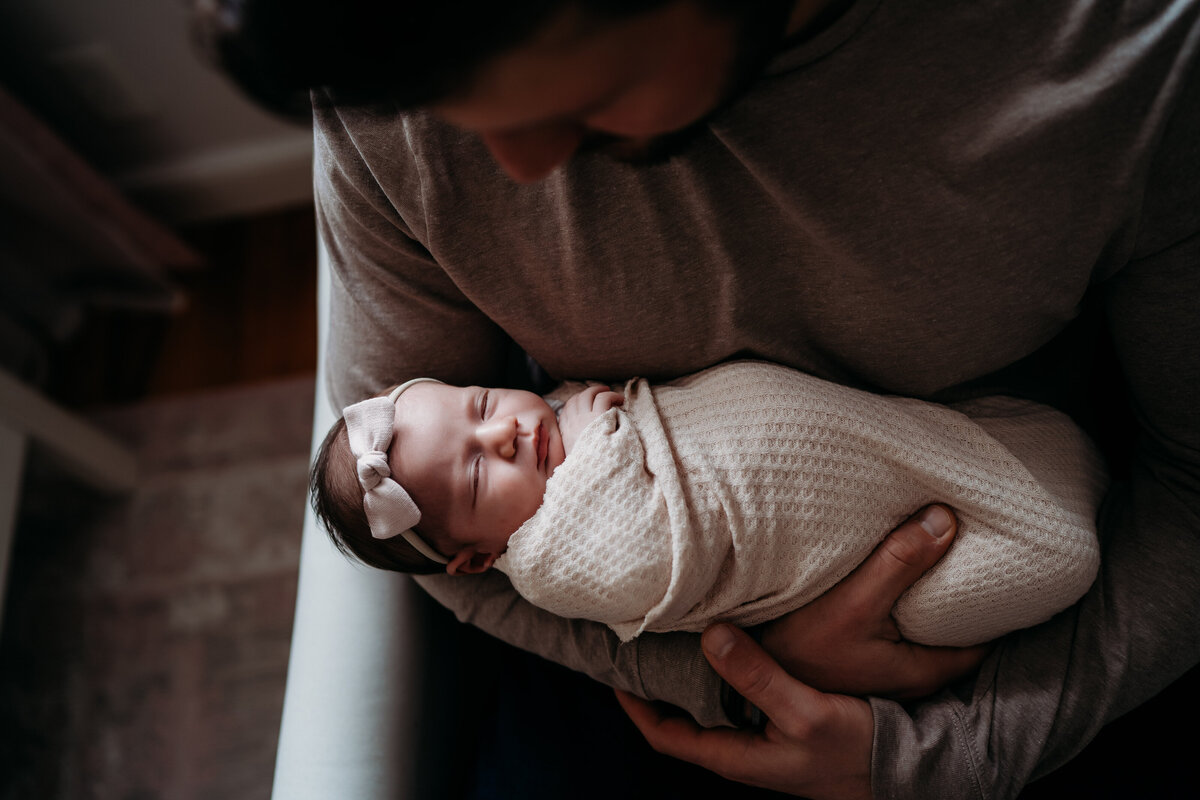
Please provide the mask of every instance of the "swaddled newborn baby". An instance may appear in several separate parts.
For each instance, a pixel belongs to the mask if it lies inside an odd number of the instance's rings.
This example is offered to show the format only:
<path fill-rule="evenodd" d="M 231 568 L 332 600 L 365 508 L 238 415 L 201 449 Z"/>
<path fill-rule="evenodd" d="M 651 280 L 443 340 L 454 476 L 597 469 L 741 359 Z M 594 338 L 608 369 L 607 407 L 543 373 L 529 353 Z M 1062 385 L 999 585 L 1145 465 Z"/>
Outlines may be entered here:
<path fill-rule="evenodd" d="M 634 378 L 618 394 L 602 386 L 564 385 L 546 398 L 520 391 L 448 386 L 422 379 L 346 409 L 344 420 L 330 432 L 314 467 L 314 502 L 339 546 L 377 567 L 470 574 L 496 566 L 528 600 L 554 613 L 606 622 L 625 641 L 644 631 L 700 630 L 717 618 L 748 626 L 774 618 L 817 597 L 856 567 L 887 533 L 920 506 L 939 501 L 956 509 L 959 536 L 945 557 L 901 598 L 893 613 L 905 638 L 926 644 L 971 645 L 1043 621 L 1083 596 L 1099 567 L 1094 518 L 1105 480 L 1100 458 L 1086 437 L 1062 413 L 1012 398 L 986 398 L 950 407 L 861 392 L 765 362 L 739 360 L 661 385 Z"/>

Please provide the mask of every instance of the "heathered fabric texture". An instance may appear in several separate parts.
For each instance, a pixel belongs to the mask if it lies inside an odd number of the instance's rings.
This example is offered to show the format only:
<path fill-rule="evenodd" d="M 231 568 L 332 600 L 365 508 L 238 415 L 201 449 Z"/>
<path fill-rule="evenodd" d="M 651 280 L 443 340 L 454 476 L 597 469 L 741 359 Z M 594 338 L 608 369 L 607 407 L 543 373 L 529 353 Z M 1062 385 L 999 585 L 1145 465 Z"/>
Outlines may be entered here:
<path fill-rule="evenodd" d="M 315 98 L 318 218 L 333 264 L 329 373 L 334 404 L 341 408 L 382 386 L 423 374 L 460 384 L 497 382 L 512 339 L 558 378 L 672 379 L 735 357 L 762 358 L 837 382 L 943 402 L 988 394 L 1020 394 L 1061 404 L 1082 386 L 1097 339 L 1072 321 L 1101 313 L 1119 363 L 1074 410 L 1087 414 L 1104 405 L 1107 393 L 1127 393 L 1136 413 L 1138 448 L 1120 456 L 1100 517 L 1101 573 L 1082 601 L 1045 624 L 1005 637 L 970 684 L 911 705 L 875 699 L 872 783 L 877 797 L 1014 797 L 1024 784 L 1076 754 L 1106 722 L 1139 704 L 1200 660 L 1200 403 L 1200 26 L 1198 1 L 1099 3 L 1088 0 L 858 0 L 826 32 L 782 50 L 747 94 L 707 123 L 684 153 L 665 164 L 636 168 L 590 153 L 534 185 L 515 185 L 496 166 L 477 138 L 419 113 L 366 113 Z M 419 579 L 422 586 L 462 618 L 503 639 L 615 686 L 682 706 L 707 725 L 724 723 L 719 682 L 690 633 L 644 635 L 625 645 L 605 625 L 560 619 L 519 599 L 502 573 L 465 584 L 447 576 Z"/>
<path fill-rule="evenodd" d="M 1100 560 L 1094 519 L 1106 479 L 1099 455 L 1067 417 L 1037 404 L 1003 398 L 974 403 L 972 411 L 996 417 L 975 421 L 952 409 L 908 399 L 871 395 L 771 364 L 740 360 L 656 387 L 637 379 L 624 385 L 625 402 L 589 424 L 547 484 L 543 506 L 511 538 L 498 564 L 524 598 L 560 616 L 604 621 L 626 642 L 645 631 L 702 630 L 716 619 L 754 626 L 810 602 L 851 571 L 912 510 L 939 499 L 955 507 L 959 534 L 948 554 L 900 599 L 894 614 L 904 638 L 927 644 L 965 646 L 1046 620 L 1077 600 L 1093 581 Z M 994 423 L 1036 459 L 1036 469 L 1059 494 L 1052 493 L 1005 447 L 986 432 Z"/>

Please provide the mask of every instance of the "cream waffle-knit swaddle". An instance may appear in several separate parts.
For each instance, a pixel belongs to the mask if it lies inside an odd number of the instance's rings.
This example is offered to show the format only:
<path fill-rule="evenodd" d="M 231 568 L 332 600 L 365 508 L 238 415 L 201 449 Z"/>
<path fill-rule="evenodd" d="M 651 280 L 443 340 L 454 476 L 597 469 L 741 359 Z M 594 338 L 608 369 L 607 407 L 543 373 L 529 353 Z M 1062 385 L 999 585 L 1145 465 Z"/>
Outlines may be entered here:
<path fill-rule="evenodd" d="M 625 385 L 625 404 L 591 423 L 548 483 L 543 505 L 510 539 L 508 551 L 497 563 L 523 597 L 560 616 L 601 620 L 627 641 L 643 631 L 700 630 L 717 618 L 753 626 L 810 602 L 855 568 L 887 533 L 914 511 L 933 500 L 950 504 L 959 516 L 959 535 L 947 555 L 900 599 L 893 613 L 905 638 L 932 645 L 974 644 L 1043 621 L 1076 601 L 1092 583 L 1099 564 L 1094 516 L 1106 481 L 1100 458 L 1089 441 L 1064 415 L 1045 407 L 1008 398 L 990 398 L 950 407 L 857 391 L 772 364 L 745 361 L 722 365 L 658 387 L 638 378 Z"/>

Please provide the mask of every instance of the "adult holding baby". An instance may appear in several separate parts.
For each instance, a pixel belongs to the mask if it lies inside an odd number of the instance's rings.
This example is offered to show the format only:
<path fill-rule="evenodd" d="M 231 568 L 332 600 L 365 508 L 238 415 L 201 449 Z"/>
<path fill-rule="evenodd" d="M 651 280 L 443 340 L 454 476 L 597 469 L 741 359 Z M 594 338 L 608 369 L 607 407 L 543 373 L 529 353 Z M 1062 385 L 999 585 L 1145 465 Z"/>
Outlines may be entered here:
<path fill-rule="evenodd" d="M 335 270 L 331 364 L 335 402 L 347 406 L 377 386 L 424 374 L 457 383 L 495 384 L 512 341 L 558 378 L 676 377 L 737 356 L 754 356 L 871 390 L 942 401 L 996 393 L 1024 394 L 1069 407 L 1088 423 L 1106 404 L 1094 394 L 1070 406 L 1081 354 L 1093 351 L 1101 315 L 1119 361 L 1105 384 L 1131 398 L 1140 438 L 1135 452 L 1113 450 L 1116 481 L 1101 512 L 1102 572 L 1081 603 L 1046 624 L 1001 640 L 974 679 L 905 707 L 879 695 L 925 694 L 977 663 L 954 651 L 915 651 L 888 639 L 886 599 L 945 547 L 914 523 L 898 530 L 874 559 L 823 598 L 819 635 L 803 610 L 762 631 L 766 651 L 810 687 L 778 681 L 779 667 L 743 638 L 705 645 L 731 685 L 774 715 L 765 733 L 695 730 L 627 697 L 622 701 L 658 748 L 720 769 L 735 751 L 774 787 L 815 797 L 1015 795 L 1024 783 L 1068 760 L 1108 721 L 1149 697 L 1200 660 L 1197 510 L 1200 493 L 1200 422 L 1192 390 L 1200 380 L 1200 152 L 1200 3 L 1177 3 L 812 1 L 477 4 L 246 2 L 250 49 L 240 51 L 250 88 L 264 98 L 315 85 L 318 212 Z M 492 575 L 465 593 L 447 579 L 421 578 L 429 592 L 496 635 L 615 684 L 682 707 L 703 724 L 731 722 L 695 634 L 648 636 L 620 646 L 606 630 L 535 618 Z M 899 670 L 873 652 L 881 645 L 914 658 Z M 870 703 L 817 690 L 874 695 Z"/>

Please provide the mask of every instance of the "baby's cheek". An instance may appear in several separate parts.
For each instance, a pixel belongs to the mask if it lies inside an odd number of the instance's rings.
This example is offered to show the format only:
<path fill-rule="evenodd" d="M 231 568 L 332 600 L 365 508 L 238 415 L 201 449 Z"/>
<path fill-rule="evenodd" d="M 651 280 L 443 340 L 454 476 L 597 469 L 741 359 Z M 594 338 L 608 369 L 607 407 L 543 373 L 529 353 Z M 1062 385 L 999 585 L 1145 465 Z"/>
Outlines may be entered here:
<path fill-rule="evenodd" d="M 547 475 L 553 474 L 553 471 L 565 461 L 566 455 L 565 444 L 561 435 L 552 439 L 548 452 L 547 463 Z"/>
<path fill-rule="evenodd" d="M 504 526 L 510 536 L 526 522 L 533 517 L 542 504 L 542 493 L 528 493 L 521 496 L 521 501 L 513 503 L 512 507 Z"/>

